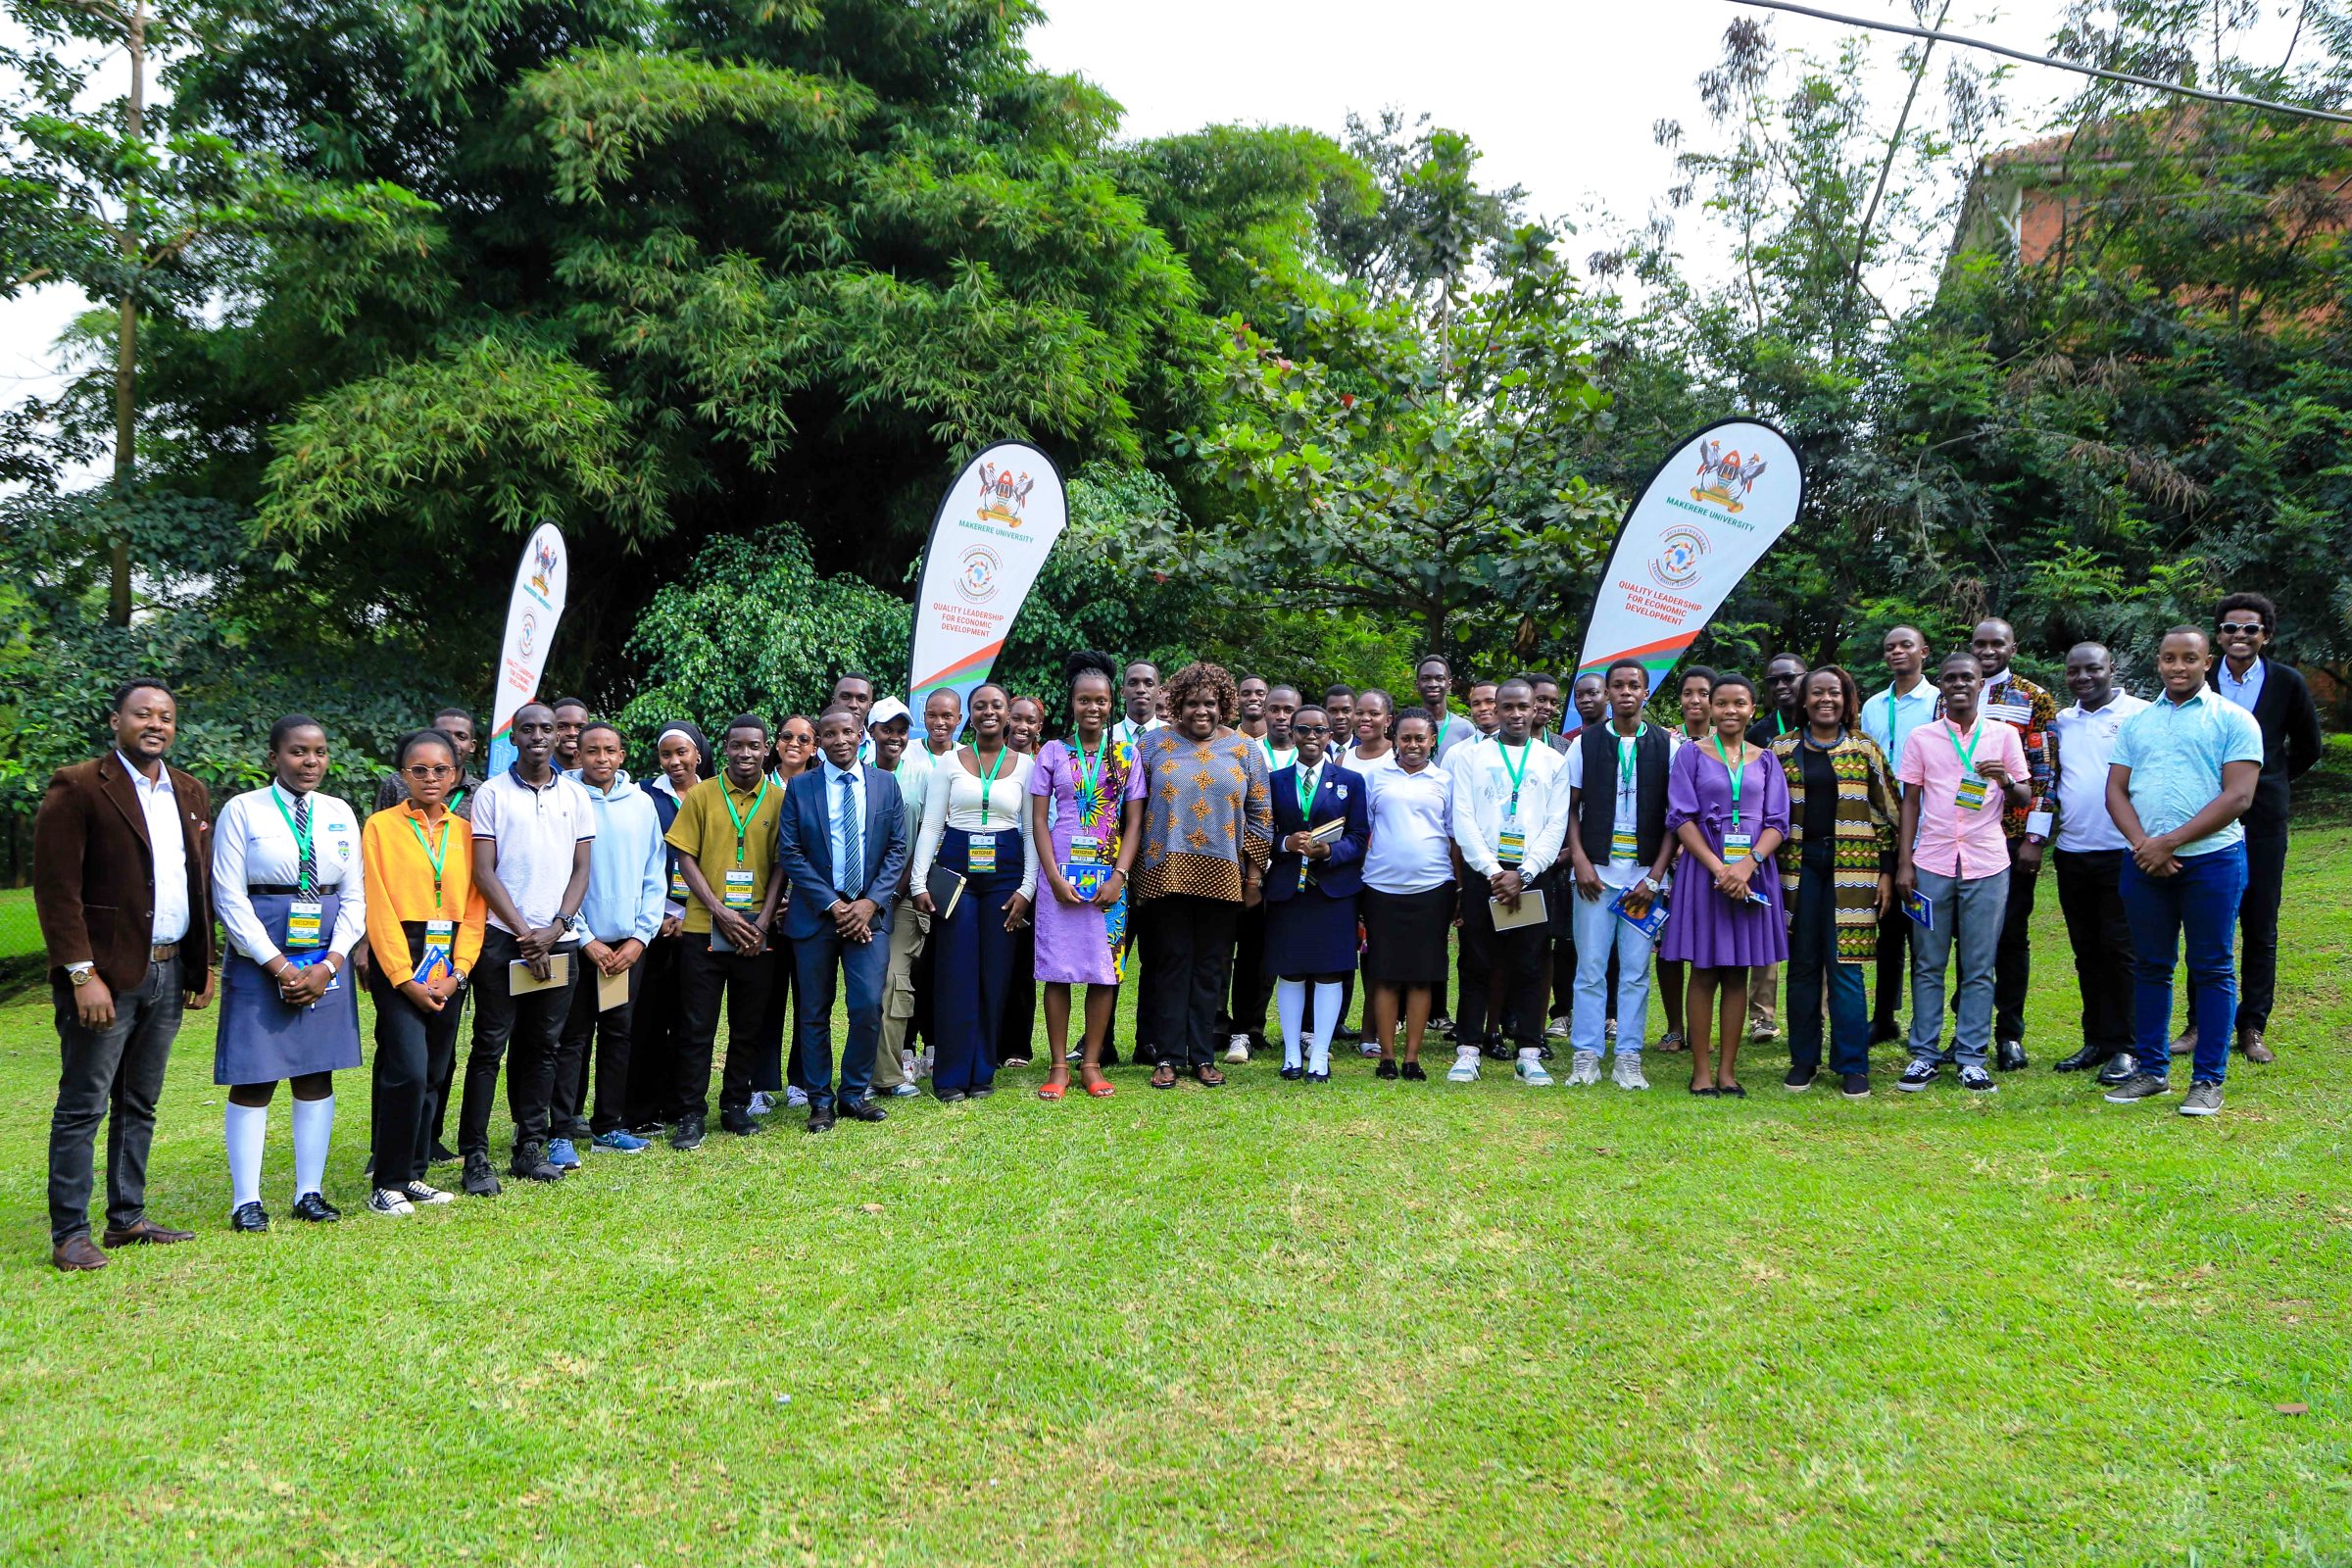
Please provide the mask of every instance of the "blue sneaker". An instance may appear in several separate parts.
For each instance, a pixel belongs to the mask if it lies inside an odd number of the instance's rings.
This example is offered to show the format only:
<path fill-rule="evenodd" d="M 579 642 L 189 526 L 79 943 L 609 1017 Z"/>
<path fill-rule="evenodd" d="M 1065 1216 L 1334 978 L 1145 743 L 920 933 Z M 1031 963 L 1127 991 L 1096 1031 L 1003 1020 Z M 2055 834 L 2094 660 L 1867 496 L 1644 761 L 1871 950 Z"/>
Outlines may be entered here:
<path fill-rule="evenodd" d="M 895 1086 L 889 1093 L 896 1098 L 913 1098 L 921 1093 L 919 1087 L 911 1081 L 905 1081 Z"/>
<path fill-rule="evenodd" d="M 555 1138 L 546 1143 L 545 1155 L 548 1162 L 564 1170 L 574 1170 L 580 1168 L 581 1162 L 571 1139 Z"/>
<path fill-rule="evenodd" d="M 615 1130 L 595 1136 L 592 1147 L 597 1151 L 620 1153 L 635 1153 L 645 1152 L 650 1146 L 648 1141 L 621 1130 Z"/>

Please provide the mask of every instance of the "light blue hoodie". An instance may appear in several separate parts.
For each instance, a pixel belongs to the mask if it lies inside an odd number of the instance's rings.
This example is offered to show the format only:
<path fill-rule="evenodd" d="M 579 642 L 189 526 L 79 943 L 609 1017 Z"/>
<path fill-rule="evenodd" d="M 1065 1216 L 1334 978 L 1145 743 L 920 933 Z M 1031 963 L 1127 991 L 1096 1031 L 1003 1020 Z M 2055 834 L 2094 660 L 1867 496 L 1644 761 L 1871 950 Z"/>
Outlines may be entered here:
<path fill-rule="evenodd" d="M 591 801 L 598 831 L 591 854 L 590 876 L 580 915 L 593 937 L 611 946 L 633 937 L 642 943 L 651 942 L 662 919 L 665 890 L 665 850 L 658 812 L 651 799 L 624 771 L 618 772 L 608 792 L 582 783 Z"/>

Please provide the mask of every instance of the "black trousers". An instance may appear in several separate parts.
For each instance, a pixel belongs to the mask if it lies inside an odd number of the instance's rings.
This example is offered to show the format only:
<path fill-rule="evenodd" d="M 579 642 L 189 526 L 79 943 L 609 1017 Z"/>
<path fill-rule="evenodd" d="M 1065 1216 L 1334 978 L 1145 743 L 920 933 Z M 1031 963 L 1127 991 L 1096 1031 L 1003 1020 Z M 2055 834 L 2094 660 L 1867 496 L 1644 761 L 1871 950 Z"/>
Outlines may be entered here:
<path fill-rule="evenodd" d="M 1157 901 L 1147 904 L 1130 895 L 1128 902 L 1128 920 L 1122 989 L 1138 997 L 1135 1020 L 1137 1037 L 1131 1058 L 1138 1064 L 1158 1059 L 1151 1044 L 1154 1037 L 1154 1014 L 1152 1000 L 1160 983 L 1151 970 L 1151 948 L 1145 935 Z M 1115 1008 L 1105 1031 L 1101 1060 L 1106 1065 L 1117 1063 L 1118 1015 Z"/>
<path fill-rule="evenodd" d="M 1493 903 L 1475 887 L 1463 898 L 1460 930 L 1460 997 L 1455 1018 L 1457 1046 L 1483 1045 L 1487 1037 L 1490 1002 L 1494 1006 L 1497 1036 L 1506 1027 L 1512 1040 L 1525 1049 L 1542 1047 L 1551 943 L 1547 925 L 1532 925 L 1499 932 L 1493 926 Z"/>
<path fill-rule="evenodd" d="M 1014 965 L 1005 990 L 1005 1004 L 998 1035 L 997 1059 L 999 1066 L 1008 1059 L 1030 1059 L 1036 1027 L 1038 991 L 1035 976 L 1035 921 L 1014 934 Z"/>
<path fill-rule="evenodd" d="M 721 1082 L 720 1110 L 748 1112 L 753 1093 L 755 1043 L 775 995 L 778 955 L 772 952 L 750 956 L 728 951 L 712 952 L 709 933 L 682 933 L 679 982 L 684 1030 L 678 1053 L 673 1108 L 678 1116 L 706 1117 L 710 1074 L 722 1000 L 725 1005 L 730 1041 Z"/>
<path fill-rule="evenodd" d="M 651 942 L 634 971 L 641 977 L 633 1008 L 626 1098 L 626 1125 L 633 1127 L 670 1120 L 677 1073 L 677 1054 L 682 1031 L 679 985 L 681 939 L 676 934 Z"/>
<path fill-rule="evenodd" d="M 2031 950 L 2030 929 L 2038 876 L 2026 874 L 2017 865 L 2023 839 L 2012 838 L 2007 843 L 2011 873 L 2004 917 L 1995 958 L 1995 1041 L 2023 1041 L 2025 1034 L 2024 1012 L 2030 978 Z"/>
<path fill-rule="evenodd" d="M 1150 1038 L 1158 1061 L 1194 1068 L 1210 1063 L 1213 1031 L 1219 1006 L 1226 994 L 1240 904 L 1186 895 L 1170 895 L 1150 901 L 1151 915 L 1141 940 L 1152 985 L 1143 994 L 1142 1004 L 1152 1022 Z"/>
<path fill-rule="evenodd" d="M 2241 954 L 2236 1027 L 2239 1032 L 2265 1030 L 2274 1004 L 2278 952 L 2278 923 L 2288 845 L 2283 823 L 2248 829 L 2245 838 L 2248 871 L 2246 887 L 2240 906 Z"/>
<path fill-rule="evenodd" d="M 1893 1031 L 1910 962 L 1912 933 L 1916 927 L 1897 900 L 1881 919 L 1878 926 L 1873 994 L 1873 1034 L 1886 1034 Z"/>
<path fill-rule="evenodd" d="M 1236 949 L 1227 1001 L 1217 1024 L 1219 1031 L 1227 1035 L 1242 1034 L 1250 1036 L 1253 1045 L 1264 1045 L 1267 1011 L 1273 994 L 1273 978 L 1265 968 L 1266 905 L 1242 909 L 1236 928 Z"/>
<path fill-rule="evenodd" d="M 793 1031 L 792 1001 L 797 988 L 795 959 L 789 940 L 770 932 L 771 980 L 757 1026 L 747 1038 L 751 1089 L 770 1094 L 781 1094 L 788 1087 L 806 1090 L 807 1085 L 797 1050 L 786 1050 L 786 1040 Z M 737 1037 L 730 1010 L 730 1062 L 736 1053 L 734 1042 Z"/>
<path fill-rule="evenodd" d="M 107 1226 L 123 1229 L 143 1218 L 145 1179 L 158 1102 L 171 1048 L 183 1016 L 182 965 L 177 957 L 149 965 L 139 987 L 116 994 L 115 1022 L 93 1031 L 80 1024 L 71 983 L 53 979 L 53 1002 L 62 1061 L 50 1133 L 48 1201 L 53 1246 L 89 1230 L 88 1205 L 93 1187 L 95 1139 L 101 1121 L 108 1123 Z"/>
<path fill-rule="evenodd" d="M 595 1136 L 626 1128 L 634 1020 L 641 992 L 644 959 L 627 972 L 629 999 L 615 1007 L 599 1010 L 599 977 L 592 968 L 576 987 L 561 1049 L 551 1121 L 558 1137 Z M 594 1083 L 593 1117 L 583 1119 L 592 1068 Z"/>
<path fill-rule="evenodd" d="M 380 967 L 371 966 L 369 988 L 375 1010 L 371 1102 L 371 1140 L 376 1186 L 396 1189 L 410 1181 L 424 1181 L 436 1133 L 433 1117 L 446 1102 L 446 1086 L 453 1072 L 464 1010 L 465 990 L 449 998 L 438 1014 L 422 1011 L 385 980 Z M 444 1087 L 439 1098 L 432 1092 L 435 1082 Z"/>
<path fill-rule="evenodd" d="M 506 1059 L 509 1106 L 517 1144 L 544 1142 L 548 1138 L 558 1054 L 582 958 L 569 944 L 557 949 L 572 957 L 573 984 L 515 996 L 509 991 L 509 964 L 520 956 L 514 936 L 493 926 L 486 931 L 481 955 L 471 974 L 475 1012 L 472 1042 L 466 1065 L 460 1127 L 461 1152 L 485 1154 L 502 1060 Z"/>
<path fill-rule="evenodd" d="M 2082 1004 L 2083 1043 L 2105 1055 L 2134 1050 L 2135 1022 L 2133 952 L 2131 930 L 2119 890 L 2121 870 L 2129 852 L 2119 851 L 2052 852 L 2058 894 L 2077 971 Z"/>

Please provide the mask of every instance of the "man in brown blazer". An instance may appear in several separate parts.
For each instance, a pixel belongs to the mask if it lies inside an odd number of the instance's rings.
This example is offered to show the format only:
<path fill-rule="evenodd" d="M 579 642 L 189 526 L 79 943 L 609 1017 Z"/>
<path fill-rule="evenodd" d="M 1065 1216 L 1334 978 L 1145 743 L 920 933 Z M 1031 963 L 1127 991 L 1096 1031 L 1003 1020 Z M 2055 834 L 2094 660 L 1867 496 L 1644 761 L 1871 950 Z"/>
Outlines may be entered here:
<path fill-rule="evenodd" d="M 35 821 L 33 866 L 34 898 L 50 967 L 62 1062 L 49 1150 L 49 1203 L 55 1266 L 70 1271 L 101 1268 L 109 1258 L 90 1242 L 88 1214 L 97 1125 L 110 1114 L 106 1248 L 188 1241 L 193 1233 L 160 1226 L 144 1215 L 144 1184 L 157 1102 L 183 1007 L 204 1008 L 215 993 L 208 895 L 211 815 L 208 792 L 194 778 L 163 761 L 175 734 L 176 702 L 157 680 L 133 680 L 117 691 L 109 722 L 115 748 L 99 760 L 61 769 L 53 776 Z"/>

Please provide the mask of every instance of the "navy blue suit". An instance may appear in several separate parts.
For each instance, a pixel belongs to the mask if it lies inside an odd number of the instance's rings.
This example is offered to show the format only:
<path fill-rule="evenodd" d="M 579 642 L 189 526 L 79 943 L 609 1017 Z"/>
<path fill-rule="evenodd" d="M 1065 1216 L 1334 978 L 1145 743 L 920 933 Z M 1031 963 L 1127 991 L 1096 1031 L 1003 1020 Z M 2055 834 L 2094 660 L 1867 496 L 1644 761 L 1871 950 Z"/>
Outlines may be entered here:
<path fill-rule="evenodd" d="M 1268 973 L 1283 978 L 1352 973 L 1356 963 L 1356 899 L 1362 887 L 1361 863 L 1369 843 L 1368 793 L 1363 776 L 1351 770 L 1326 761 L 1308 811 L 1301 813 L 1298 797 L 1298 770 L 1296 764 L 1276 770 L 1269 781 L 1276 848 L 1262 888 L 1267 907 L 1265 957 Z M 1300 876 L 1305 858 L 1280 848 L 1290 835 L 1338 818 L 1345 824 L 1327 858 L 1312 861 L 1313 881 L 1302 886 Z"/>
<path fill-rule="evenodd" d="M 779 926 L 790 943 L 795 970 L 795 1023 L 799 1056 L 812 1108 L 829 1108 L 834 1102 L 830 1020 L 837 969 L 846 983 L 849 1031 L 842 1058 L 841 1095 L 850 1100 L 863 1099 L 870 1089 L 888 971 L 888 929 L 895 895 L 910 850 L 896 777 L 859 763 L 866 805 L 861 829 L 862 864 L 837 877 L 833 842 L 834 776 L 828 764 L 791 779 L 779 820 L 776 862 L 790 886 L 790 898 Z M 843 940 L 826 909 L 843 898 L 871 901 L 877 907 L 872 940 L 861 944 Z"/>

